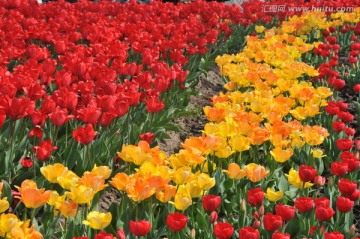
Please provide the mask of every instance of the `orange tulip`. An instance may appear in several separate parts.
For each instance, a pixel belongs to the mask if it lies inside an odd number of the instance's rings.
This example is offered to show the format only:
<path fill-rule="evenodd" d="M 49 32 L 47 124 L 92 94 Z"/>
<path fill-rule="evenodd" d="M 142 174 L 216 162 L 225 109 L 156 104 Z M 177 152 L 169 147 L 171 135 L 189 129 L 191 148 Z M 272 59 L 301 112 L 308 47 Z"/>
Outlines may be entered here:
<path fill-rule="evenodd" d="M 51 191 L 45 191 L 45 189 L 38 189 L 36 184 L 34 181 L 30 180 L 25 180 L 21 185 L 21 187 L 17 187 L 19 192 L 20 192 L 20 197 L 16 197 L 18 198 L 24 203 L 27 208 L 37 208 L 42 206 L 49 201 L 51 193 Z"/>
<path fill-rule="evenodd" d="M 269 171 L 265 170 L 265 169 L 263 166 L 255 164 L 256 163 L 251 163 L 247 165 L 246 164 L 245 169 L 246 175 L 250 181 L 254 182 L 258 182 L 265 178 Z"/>
<path fill-rule="evenodd" d="M 230 163 L 228 167 L 228 170 L 224 170 L 222 171 L 228 174 L 230 178 L 235 179 L 241 179 L 245 177 L 246 175 L 246 174 L 245 170 L 242 170 L 238 164 L 234 163 Z"/>

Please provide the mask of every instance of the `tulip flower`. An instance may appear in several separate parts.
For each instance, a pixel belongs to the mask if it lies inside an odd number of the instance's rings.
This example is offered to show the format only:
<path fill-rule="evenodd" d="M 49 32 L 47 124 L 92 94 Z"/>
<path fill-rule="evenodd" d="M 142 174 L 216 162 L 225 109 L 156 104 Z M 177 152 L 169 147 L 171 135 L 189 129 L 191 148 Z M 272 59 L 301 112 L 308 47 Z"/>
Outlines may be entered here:
<path fill-rule="evenodd" d="M 295 208 L 291 206 L 285 205 L 284 205 L 280 203 L 275 206 L 275 210 L 276 214 L 277 215 L 281 216 L 282 220 L 285 221 L 289 221 L 293 218 L 295 217 Z"/>
<path fill-rule="evenodd" d="M 305 182 L 312 181 L 315 179 L 317 173 L 316 169 L 315 169 L 311 166 L 305 165 L 301 165 L 299 168 L 299 176 L 301 180 L 301 181 Z"/>
<path fill-rule="evenodd" d="M 234 230 L 233 226 L 230 223 L 226 222 L 219 222 L 215 224 L 214 229 L 214 235 L 215 235 L 217 239 L 228 239 L 232 237 Z"/>
<path fill-rule="evenodd" d="M 256 188 L 249 190 L 247 193 L 247 200 L 248 202 L 252 207 L 259 206 L 261 205 L 264 199 L 264 193 L 262 189 L 260 188 Z"/>
<path fill-rule="evenodd" d="M 181 230 L 185 227 L 188 220 L 186 216 L 184 214 L 177 212 L 173 213 L 168 215 L 166 220 L 166 224 L 172 231 L 176 232 Z"/>
<path fill-rule="evenodd" d="M 260 234 L 258 230 L 253 227 L 247 226 L 248 227 L 243 227 L 239 229 L 239 238 L 244 239 L 258 239 L 260 238 Z"/>
<path fill-rule="evenodd" d="M 221 198 L 220 196 L 212 195 L 209 194 L 202 197 L 202 204 L 205 210 L 208 211 L 214 211 L 220 206 L 221 202 Z"/>
<path fill-rule="evenodd" d="M 336 200 L 336 209 L 341 212 L 347 213 L 347 212 L 351 211 L 355 203 L 348 198 L 342 197 L 344 196 L 339 196 Z"/>
<path fill-rule="evenodd" d="M 317 220 L 321 222 L 325 221 L 329 221 L 333 216 L 335 213 L 335 211 L 331 208 L 326 208 L 322 206 L 317 206 L 315 210 L 315 216 Z"/>
<path fill-rule="evenodd" d="M 43 162 L 44 161 L 50 158 L 51 156 L 52 151 L 56 150 L 57 148 L 57 146 L 53 146 L 50 140 L 41 140 L 38 146 L 34 146 L 32 147 L 32 151 L 35 153 L 38 160 Z"/>
<path fill-rule="evenodd" d="M 92 211 L 88 213 L 86 220 L 83 220 L 82 223 L 92 228 L 97 230 L 101 230 L 108 226 L 111 222 L 112 218 L 112 216 L 110 212 L 106 213 L 101 213 L 96 211 Z"/>
<path fill-rule="evenodd" d="M 300 197 L 295 200 L 295 208 L 300 212 L 306 212 L 311 211 L 314 206 L 314 202 L 312 198 L 308 197 Z"/>
<path fill-rule="evenodd" d="M 92 124 L 88 124 L 84 127 L 79 126 L 78 128 L 73 131 L 73 136 L 75 140 L 81 144 L 82 144 L 86 145 L 91 143 L 93 141 L 97 134 L 94 130 Z"/>
<path fill-rule="evenodd" d="M 133 235 L 138 236 L 144 236 L 149 233 L 150 230 L 152 225 L 148 221 L 144 220 L 135 221 L 131 220 L 130 221 L 130 231 Z"/>
<path fill-rule="evenodd" d="M 290 236 L 290 234 L 284 233 L 277 231 L 275 231 L 272 235 L 271 239 L 288 239 L 292 238 Z"/>
<path fill-rule="evenodd" d="M 263 222 L 265 230 L 270 231 L 274 231 L 281 227 L 281 226 L 283 222 L 281 216 L 279 216 L 269 213 L 267 213 L 264 215 Z"/>

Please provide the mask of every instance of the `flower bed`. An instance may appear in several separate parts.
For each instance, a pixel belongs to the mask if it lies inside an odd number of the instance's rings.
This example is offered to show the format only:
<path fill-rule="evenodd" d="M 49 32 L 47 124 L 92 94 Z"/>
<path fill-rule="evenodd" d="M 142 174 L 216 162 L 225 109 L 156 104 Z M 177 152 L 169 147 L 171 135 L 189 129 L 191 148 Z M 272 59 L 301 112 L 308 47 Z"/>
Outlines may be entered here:
<path fill-rule="evenodd" d="M 3 16 L 2 29 L 0 99 L 2 162 L 1 172 L 0 236 L 6 238 L 110 238 L 133 238 L 143 236 L 149 238 L 309 238 L 356 238 L 352 209 L 359 201 L 359 140 L 353 140 L 359 134 L 351 125 L 355 116 L 348 112 L 348 105 L 338 99 L 339 92 L 346 87 L 358 92 L 357 45 L 360 11 L 333 14 L 305 13 L 282 22 L 283 14 L 270 16 L 246 4 L 242 13 L 238 7 L 215 3 L 198 2 L 177 6 L 156 2 L 146 5 L 101 2 L 97 4 L 84 1 L 71 5 L 62 1 L 40 5 L 25 1 L 5 1 L 0 9 Z M 208 121 L 201 137 L 190 137 L 184 141 L 180 151 L 168 156 L 155 144 L 165 136 L 165 130 L 176 130 L 176 126 L 169 123 L 175 118 L 189 113 L 185 108 L 192 88 L 202 70 L 207 68 L 214 57 L 228 51 L 237 53 L 218 56 L 216 62 L 224 79 L 226 92 L 213 97 L 211 105 L 203 109 Z M 101 194 L 110 187 L 121 191 L 121 202 L 112 204 L 106 212 L 99 212 L 98 203 Z M 341 53 L 348 52 L 349 64 L 345 67 L 338 62 Z M 260 19 L 265 25 L 249 24 Z M 255 8 L 267 6 L 264 2 Z"/>

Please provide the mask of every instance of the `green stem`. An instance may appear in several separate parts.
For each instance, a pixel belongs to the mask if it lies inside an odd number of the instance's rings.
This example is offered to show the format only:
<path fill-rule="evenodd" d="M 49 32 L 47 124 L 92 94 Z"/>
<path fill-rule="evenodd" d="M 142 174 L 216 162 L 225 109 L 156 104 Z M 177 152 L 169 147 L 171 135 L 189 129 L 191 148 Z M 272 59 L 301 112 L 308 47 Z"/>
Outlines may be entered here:
<path fill-rule="evenodd" d="M 9 181 L 7 182 L 11 183 L 11 179 L 12 175 L 15 175 L 15 171 L 14 166 L 12 162 L 15 160 L 13 160 L 14 142 L 14 135 L 16 123 L 16 121 L 11 120 L 10 123 L 9 133 L 9 137 L 10 149 L 8 161 L 7 159 L 5 163 L 7 169 L 8 168 L 10 167 L 9 174 Z"/>

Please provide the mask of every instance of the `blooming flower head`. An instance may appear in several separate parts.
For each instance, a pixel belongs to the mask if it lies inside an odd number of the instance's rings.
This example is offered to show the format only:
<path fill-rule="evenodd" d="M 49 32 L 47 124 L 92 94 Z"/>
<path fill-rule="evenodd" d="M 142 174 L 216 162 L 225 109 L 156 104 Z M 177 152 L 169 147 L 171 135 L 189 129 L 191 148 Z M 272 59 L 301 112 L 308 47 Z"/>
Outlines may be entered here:
<path fill-rule="evenodd" d="M 182 230 L 185 227 L 188 220 L 186 216 L 184 214 L 177 212 L 170 214 L 167 216 L 166 223 L 169 228 L 174 232 Z"/>
<path fill-rule="evenodd" d="M 275 191 L 270 188 L 267 188 L 267 190 L 265 194 L 264 195 L 269 201 L 274 202 L 275 202 L 283 198 L 284 193 L 281 191 Z"/>
<path fill-rule="evenodd" d="M 258 182 L 265 178 L 269 171 L 264 168 L 263 166 L 255 164 L 256 163 L 250 163 L 245 166 L 245 170 L 247 178 L 251 181 L 254 182 Z"/>
<path fill-rule="evenodd" d="M 110 223 L 112 219 L 112 216 L 110 212 L 106 213 L 102 213 L 95 211 L 91 211 L 87 216 L 86 221 L 85 219 L 82 223 L 92 228 L 97 230 L 101 230 L 108 226 Z"/>

